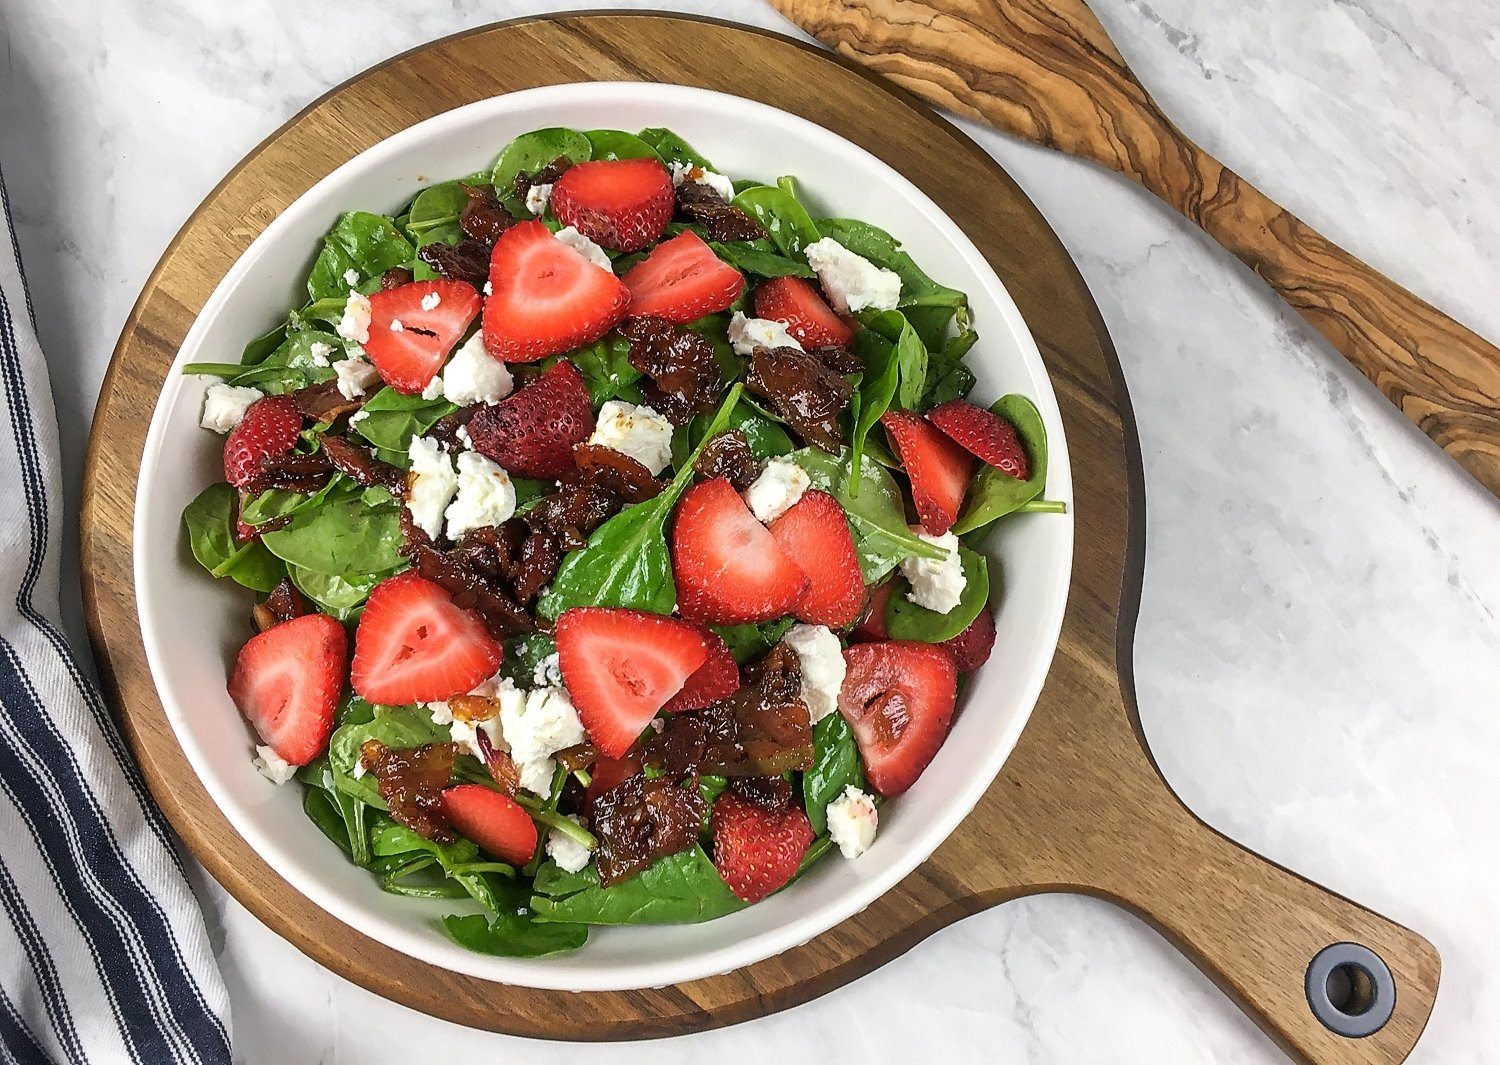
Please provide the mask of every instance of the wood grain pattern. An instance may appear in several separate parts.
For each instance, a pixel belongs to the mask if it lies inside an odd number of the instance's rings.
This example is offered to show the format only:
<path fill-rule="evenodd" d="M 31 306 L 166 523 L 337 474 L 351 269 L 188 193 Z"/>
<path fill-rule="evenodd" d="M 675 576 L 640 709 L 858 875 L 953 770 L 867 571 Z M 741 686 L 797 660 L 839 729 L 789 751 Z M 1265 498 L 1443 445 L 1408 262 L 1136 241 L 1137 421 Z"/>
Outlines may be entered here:
<path fill-rule="evenodd" d="M 321 99 L 254 151 L 206 200 L 165 253 L 125 327 L 102 392 L 90 446 L 82 530 L 86 602 L 92 636 L 107 688 L 151 789 L 189 848 L 239 901 L 306 954 L 378 994 L 461 1023 L 529 1036 L 575 1039 L 648 1038 L 735 1023 L 812 999 L 894 958 L 935 930 L 987 907 L 1040 891 L 1083 891 L 1115 900 L 1143 915 L 1189 955 L 1287 1048 L 1309 1062 L 1382 1065 L 1403 1060 L 1422 1030 L 1437 990 L 1439 958 L 1423 938 L 1253 855 L 1208 828 L 1183 808 L 1156 773 L 1135 724 L 1128 664 L 1145 542 L 1141 470 L 1127 398 L 1099 316 L 1072 262 L 1034 207 L 983 151 L 921 105 L 826 55 L 788 40 L 716 23 L 647 15 L 600 14 L 507 24 L 438 42 L 379 66 Z M 923 185 L 986 254 L 1030 323 L 1053 377 L 1075 460 L 1077 554 L 1062 640 L 1045 690 L 1017 750 L 975 811 L 930 860 L 861 915 L 796 950 L 725 976 L 655 990 L 578 995 L 495 985 L 428 967 L 356 933 L 304 900 L 262 862 L 226 822 L 186 765 L 157 700 L 140 642 L 131 577 L 131 511 L 148 417 L 174 352 L 214 286 L 257 232 L 310 185 L 358 151 L 428 116 L 477 99 L 537 85 L 593 79 L 659 80 L 751 95 L 836 130 Z M 1367 943 L 1387 959 L 1401 986 L 1395 1018 L 1378 1035 L 1355 1043 L 1334 1037 L 1316 1023 L 1300 998 L 1303 971 L 1316 949 L 1341 939 Z"/>
<path fill-rule="evenodd" d="M 1074 0 L 771 0 L 785 15 L 830 46 L 936 104 L 1034 142 L 1095 161 L 1136 181 L 1194 222 L 1264 279 L 1411 420 L 1494 495 L 1500 496 L 1500 350 L 1312 229 L 1208 154 L 1179 130 L 1140 84 L 1085 2 Z"/>

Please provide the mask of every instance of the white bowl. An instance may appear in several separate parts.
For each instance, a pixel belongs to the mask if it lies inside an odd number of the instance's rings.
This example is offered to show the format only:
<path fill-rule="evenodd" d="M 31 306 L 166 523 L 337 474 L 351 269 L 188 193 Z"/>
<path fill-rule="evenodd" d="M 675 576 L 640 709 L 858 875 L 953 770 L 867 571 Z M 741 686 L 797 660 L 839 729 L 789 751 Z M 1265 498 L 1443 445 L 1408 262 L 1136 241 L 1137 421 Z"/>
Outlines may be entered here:
<path fill-rule="evenodd" d="M 146 441 L 135 514 L 135 579 L 144 646 L 165 711 L 193 768 L 231 823 L 268 864 L 322 909 L 376 940 L 437 966 L 495 981 L 550 989 L 613 990 L 659 986 L 727 972 L 797 946 L 862 910 L 926 859 L 975 805 L 1014 746 L 1040 692 L 1060 631 L 1070 573 L 1073 536 L 1070 472 L 1059 409 L 1037 348 L 1014 303 L 972 243 L 917 187 L 875 157 L 817 125 L 759 103 L 689 87 L 633 83 L 593 83 L 533 89 L 476 103 L 426 120 L 355 157 L 312 188 L 266 228 L 216 288 L 190 331 L 162 390 Z M 351 865 L 302 813 L 300 787 L 275 787 L 252 769 L 252 736 L 224 691 L 227 671 L 247 631 L 249 592 L 206 577 L 183 548 L 179 515 L 200 490 L 222 476 L 219 440 L 197 426 L 205 380 L 175 372 L 188 361 L 235 361 L 247 340 L 264 332 L 304 299 L 303 280 L 326 230 L 345 209 L 395 210 L 425 184 L 484 169 L 515 134 L 546 126 L 635 130 L 650 125 L 671 127 L 733 177 L 773 178 L 792 173 L 814 213 L 865 219 L 892 232 L 934 278 L 969 293 L 981 339 L 969 356 L 983 403 L 1010 392 L 1027 394 L 1042 411 L 1051 447 L 1046 496 L 1069 503 L 1070 515 L 1028 515 L 1007 520 L 989 542 L 1005 573 L 994 656 L 969 684 L 948 741 L 912 790 L 883 807 L 879 837 L 867 854 L 850 863 L 834 852 L 791 889 L 725 918 L 698 925 L 594 930 L 586 947 L 570 955 L 528 961 L 471 954 L 445 937 L 435 918 L 455 905 L 386 895 L 367 871 Z"/>

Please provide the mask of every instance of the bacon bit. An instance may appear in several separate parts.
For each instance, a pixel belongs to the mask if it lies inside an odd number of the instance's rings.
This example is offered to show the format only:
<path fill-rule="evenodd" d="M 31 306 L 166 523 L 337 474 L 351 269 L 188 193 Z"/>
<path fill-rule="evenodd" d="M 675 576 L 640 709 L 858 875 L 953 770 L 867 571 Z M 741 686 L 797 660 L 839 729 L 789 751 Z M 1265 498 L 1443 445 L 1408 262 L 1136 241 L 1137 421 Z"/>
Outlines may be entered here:
<path fill-rule="evenodd" d="M 466 694 L 449 697 L 447 703 L 454 719 L 466 722 L 475 722 L 491 720 L 500 713 L 500 705 L 498 700 L 485 696 Z"/>
<path fill-rule="evenodd" d="M 574 773 L 583 770 L 594 764 L 598 757 L 597 749 L 589 742 L 585 742 L 555 753 L 552 757 L 570 773 Z"/>
<path fill-rule="evenodd" d="M 561 155 L 533 174 L 522 172 L 517 174 L 511 190 L 517 199 L 524 200 L 534 185 L 555 184 L 566 170 L 572 166 L 571 160 Z"/>
<path fill-rule="evenodd" d="M 294 452 L 285 455 L 268 456 L 263 459 L 251 487 L 257 491 L 273 488 L 302 493 L 314 492 L 322 488 L 334 474 L 334 469 L 327 456 L 321 453 L 305 454 Z"/>
<path fill-rule="evenodd" d="M 649 379 L 641 388 L 648 403 L 676 426 L 686 424 L 694 415 L 712 405 L 722 386 L 722 373 L 713 344 L 703 335 L 658 318 L 645 317 L 626 321 L 616 328 L 630 342 L 628 362 Z"/>
<path fill-rule="evenodd" d="M 394 820 L 422 836 L 440 842 L 452 842 L 457 838 L 442 815 L 442 790 L 450 783 L 456 750 L 452 743 L 435 743 L 407 749 L 394 749 L 373 738 L 361 746 L 359 763 L 376 778 L 379 794 L 387 804 Z"/>
<path fill-rule="evenodd" d="M 501 203 L 495 193 L 493 186 L 488 184 L 473 186 L 465 184 L 463 188 L 469 199 L 460 214 L 459 225 L 465 235 L 478 242 L 492 246 L 504 231 L 515 224 L 515 220 Z"/>
<path fill-rule="evenodd" d="M 484 763 L 496 785 L 506 795 L 513 798 L 520 789 L 520 771 L 509 753 L 498 750 L 492 745 L 487 735 L 482 729 L 476 732 L 477 743 Z"/>
<path fill-rule="evenodd" d="M 745 434 L 739 429 L 717 435 L 706 444 L 695 465 L 696 472 L 704 479 L 712 479 L 719 476 L 725 476 L 737 490 L 743 492 L 758 478 L 764 465 L 754 457 Z"/>
<path fill-rule="evenodd" d="M 363 396 L 352 399 L 345 397 L 339 389 L 337 379 L 331 379 L 324 382 L 308 386 L 291 393 L 294 404 L 303 417 L 315 423 L 329 424 L 342 415 L 349 414 L 361 408 L 366 400 Z"/>
<path fill-rule="evenodd" d="M 434 242 L 423 246 L 418 252 L 418 258 L 446 280 L 467 282 L 478 287 L 487 282 L 491 252 L 490 246 L 472 239 L 465 239 L 456 245 Z"/>
<path fill-rule="evenodd" d="M 736 693 L 701 712 L 706 734 L 701 772 L 727 776 L 775 776 L 788 771 L 811 769 L 814 755 L 810 714 L 801 697 L 800 662 L 794 650 L 780 643 L 761 660 L 743 669 L 742 686 Z"/>
<path fill-rule="evenodd" d="M 253 617 L 258 630 L 263 632 L 277 624 L 288 621 L 311 612 L 302 594 L 291 582 L 289 578 L 283 578 L 268 595 L 266 600 L 253 607 Z"/>
<path fill-rule="evenodd" d="M 814 354 L 784 347 L 775 349 L 758 348 L 752 356 L 745 382 L 748 391 L 768 401 L 772 408 L 803 437 L 825 451 L 837 452 L 844 440 L 839 418 L 851 402 L 853 388 L 840 374 L 830 369 Z"/>
<path fill-rule="evenodd" d="M 405 267 L 392 267 L 381 274 L 380 287 L 382 291 L 388 291 L 412 283 L 415 279 L 413 271 Z"/>
<path fill-rule="evenodd" d="M 372 451 L 335 436 L 324 436 L 322 440 L 322 451 L 335 469 L 349 477 L 363 487 L 382 486 L 395 495 L 403 495 L 407 486 L 407 477 L 404 471 L 393 465 L 377 458 Z"/>
<path fill-rule="evenodd" d="M 637 459 L 613 448 L 584 442 L 574 445 L 573 458 L 582 479 L 608 489 L 632 504 L 656 497 L 663 491 L 665 484 L 652 476 L 649 469 Z"/>
<path fill-rule="evenodd" d="M 707 807 L 695 783 L 680 787 L 665 777 L 653 778 L 636 775 L 600 794 L 592 803 L 592 828 L 600 842 L 596 852 L 601 886 L 608 887 L 626 880 L 640 872 L 658 858 L 684 850 L 696 842 Z"/>
<path fill-rule="evenodd" d="M 712 188 L 695 180 L 685 180 L 676 189 L 676 206 L 678 213 L 689 221 L 701 225 L 711 240 L 722 242 L 747 241 L 768 238 L 769 234 L 753 216 L 726 201 Z M 701 167 L 689 172 L 690 178 L 702 175 Z"/>

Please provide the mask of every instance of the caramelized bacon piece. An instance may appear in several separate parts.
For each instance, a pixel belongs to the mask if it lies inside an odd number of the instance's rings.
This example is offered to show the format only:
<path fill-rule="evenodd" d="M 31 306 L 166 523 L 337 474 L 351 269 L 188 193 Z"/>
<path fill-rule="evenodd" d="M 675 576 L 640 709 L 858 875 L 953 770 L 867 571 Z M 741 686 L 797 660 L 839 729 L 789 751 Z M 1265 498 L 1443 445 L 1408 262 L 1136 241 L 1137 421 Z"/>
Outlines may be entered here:
<path fill-rule="evenodd" d="M 792 804 L 793 794 L 791 784 L 782 776 L 752 776 L 737 778 L 730 782 L 728 790 L 739 798 L 772 812 L 778 812 L 786 809 Z"/>
<path fill-rule="evenodd" d="M 592 801 L 591 824 L 600 844 L 596 851 L 601 886 L 609 887 L 637 874 L 658 858 L 684 850 L 696 842 L 707 808 L 695 783 L 679 786 L 665 777 L 653 778 L 635 774 L 599 795 Z"/>
<path fill-rule="evenodd" d="M 361 746 L 359 761 L 367 772 L 375 776 L 380 797 L 388 804 L 393 819 L 425 838 L 441 842 L 453 842 L 456 838 L 442 814 L 442 790 L 450 783 L 455 753 L 453 743 L 435 743 L 407 749 L 394 749 L 373 738 Z"/>
<path fill-rule="evenodd" d="M 742 671 L 742 686 L 735 694 L 708 707 L 700 713 L 705 727 L 705 748 L 699 772 L 725 776 L 775 776 L 793 770 L 806 770 L 813 765 L 812 731 L 809 710 L 801 698 L 800 662 L 795 651 L 780 643 L 763 658 Z"/>
<path fill-rule="evenodd" d="M 466 722 L 476 722 L 490 720 L 499 714 L 500 706 L 497 700 L 488 696 L 466 694 L 449 697 L 446 701 L 454 720 Z"/>
<path fill-rule="evenodd" d="M 459 226 L 465 235 L 475 241 L 492 246 L 504 231 L 515 224 L 515 220 L 497 198 L 493 186 L 488 184 L 478 185 L 463 185 L 468 201 L 460 213 Z"/>
<path fill-rule="evenodd" d="M 477 403 L 459 409 L 439 419 L 425 435 L 438 441 L 446 446 L 452 451 L 460 450 L 459 429 L 466 429 L 469 422 L 485 404 Z"/>
<path fill-rule="evenodd" d="M 419 249 L 418 256 L 424 263 L 446 280 L 461 281 L 480 287 L 488 280 L 491 247 L 479 241 L 466 239 L 455 245 L 439 242 L 430 243 Z"/>
<path fill-rule="evenodd" d="M 572 162 L 565 156 L 559 156 L 533 174 L 518 173 L 513 183 L 512 190 L 516 198 L 524 200 L 534 185 L 555 184 L 565 171 L 572 166 Z"/>
<path fill-rule="evenodd" d="M 499 582 L 482 574 L 461 551 L 443 552 L 428 544 L 408 542 L 402 549 L 420 575 L 438 584 L 450 593 L 455 604 L 463 608 L 475 610 L 484 619 L 491 634 L 498 639 L 533 631 L 536 624 L 529 614 L 500 586 Z"/>
<path fill-rule="evenodd" d="M 769 238 L 769 233 L 753 216 L 726 201 L 711 187 L 691 180 L 686 180 L 676 189 L 676 205 L 678 213 L 689 222 L 697 223 L 711 240 L 722 242 L 745 241 Z"/>
<path fill-rule="evenodd" d="M 707 443 L 696 462 L 695 470 L 702 478 L 711 479 L 720 476 L 726 477 L 736 490 L 743 492 L 755 481 L 762 471 L 763 465 L 752 453 L 747 437 L 740 429 L 718 435 Z"/>
<path fill-rule="evenodd" d="M 253 618 L 258 631 L 264 631 L 276 625 L 311 612 L 302 594 L 291 582 L 289 578 L 283 578 L 268 595 L 265 601 L 257 604 L 253 609 Z"/>
<path fill-rule="evenodd" d="M 372 451 L 336 436 L 324 436 L 321 442 L 323 453 L 335 469 L 365 487 L 382 486 L 396 496 L 404 495 L 406 487 L 406 472 L 397 467 L 377 458 Z"/>
<path fill-rule="evenodd" d="M 291 396 L 298 411 L 303 417 L 315 423 L 331 423 L 340 416 L 354 412 L 363 406 L 365 397 L 347 398 L 339 391 L 337 379 L 330 380 L 293 391 Z"/>
<path fill-rule="evenodd" d="M 605 488 L 633 504 L 655 497 L 665 488 L 664 483 L 653 477 L 647 467 L 633 457 L 615 449 L 601 445 L 581 443 L 573 447 L 573 458 L 582 479 Z"/>
<path fill-rule="evenodd" d="M 406 267 L 399 266 L 388 269 L 381 275 L 380 284 L 381 291 L 388 291 L 412 283 L 415 279 L 413 271 Z"/>
<path fill-rule="evenodd" d="M 675 425 L 686 424 L 694 415 L 712 405 L 722 386 L 722 374 L 713 344 L 703 335 L 658 318 L 630 319 L 616 327 L 630 342 L 629 363 L 649 379 L 642 385 L 642 392 L 650 405 Z"/>
<path fill-rule="evenodd" d="M 500 751 L 494 748 L 485 732 L 481 729 L 476 732 L 476 740 L 482 756 L 482 760 L 498 788 L 506 795 L 513 798 L 520 789 L 520 771 L 508 752 Z"/>
<path fill-rule="evenodd" d="M 522 603 L 531 602 L 555 576 L 561 561 L 561 552 L 555 537 L 545 532 L 533 532 L 521 545 L 518 564 L 512 577 L 515 598 Z"/>
<path fill-rule="evenodd" d="M 533 530 L 551 533 L 565 552 L 584 547 L 592 531 L 622 508 L 623 500 L 614 493 L 596 484 L 574 482 L 565 484 L 557 491 L 542 498 L 525 516 L 524 520 Z"/>
<path fill-rule="evenodd" d="M 257 491 L 275 488 L 293 492 L 310 493 L 321 489 L 334 474 L 334 469 L 327 456 L 319 452 L 311 454 L 292 452 L 281 456 L 268 456 L 262 459 L 259 470 L 251 487 Z"/>
<path fill-rule="evenodd" d="M 850 403 L 854 388 L 841 375 L 830 369 L 814 354 L 787 347 L 771 349 L 758 347 L 752 356 L 746 378 L 746 389 L 768 401 L 774 411 L 807 440 L 826 451 L 835 452 L 843 445 L 843 433 L 839 423 L 840 416 Z"/>

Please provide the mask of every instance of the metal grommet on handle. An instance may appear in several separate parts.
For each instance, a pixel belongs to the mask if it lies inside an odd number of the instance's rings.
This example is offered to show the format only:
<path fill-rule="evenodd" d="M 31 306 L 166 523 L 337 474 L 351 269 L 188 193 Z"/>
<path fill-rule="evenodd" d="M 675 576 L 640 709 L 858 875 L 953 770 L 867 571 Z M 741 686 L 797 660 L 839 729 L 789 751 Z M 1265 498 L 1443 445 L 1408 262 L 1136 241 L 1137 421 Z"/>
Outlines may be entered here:
<path fill-rule="evenodd" d="M 1329 1030 L 1349 1038 L 1367 1037 L 1380 1030 L 1389 1020 L 1394 1010 L 1396 991 L 1393 975 L 1384 961 L 1368 947 L 1351 943 L 1338 943 L 1326 947 L 1312 959 L 1306 974 L 1306 995 L 1313 1014 Z"/>

